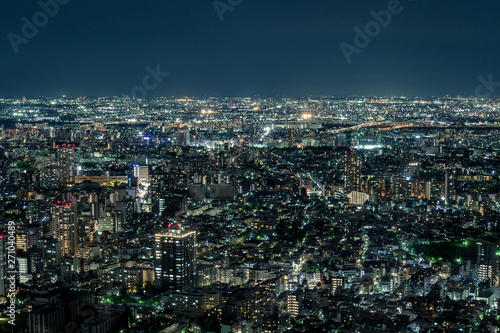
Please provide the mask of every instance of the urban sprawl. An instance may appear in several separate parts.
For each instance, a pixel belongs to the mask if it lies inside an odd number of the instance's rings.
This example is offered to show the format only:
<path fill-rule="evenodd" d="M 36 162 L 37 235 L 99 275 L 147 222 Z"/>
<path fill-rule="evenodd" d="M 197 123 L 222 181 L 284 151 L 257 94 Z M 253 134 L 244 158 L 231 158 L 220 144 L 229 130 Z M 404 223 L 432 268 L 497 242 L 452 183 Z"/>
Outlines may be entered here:
<path fill-rule="evenodd" d="M 131 98 L 129 97 L 0 98 L 0 331 L 31 333 L 182 332 L 249 333 L 284 332 L 500 332 L 500 248 L 500 100 L 472 98 L 363 97 L 255 98 Z"/>

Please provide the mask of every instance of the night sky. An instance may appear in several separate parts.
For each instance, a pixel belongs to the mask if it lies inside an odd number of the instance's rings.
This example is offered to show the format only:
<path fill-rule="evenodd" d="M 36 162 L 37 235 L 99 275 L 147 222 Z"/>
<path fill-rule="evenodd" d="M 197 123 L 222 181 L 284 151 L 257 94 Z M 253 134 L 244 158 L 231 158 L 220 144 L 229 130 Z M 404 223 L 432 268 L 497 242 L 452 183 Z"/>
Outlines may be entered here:
<path fill-rule="evenodd" d="M 392 15 L 391 22 L 372 38 L 370 44 L 352 56 L 352 62 L 348 64 L 339 46 L 343 41 L 354 46 L 355 25 L 364 30 L 366 24 L 374 19 L 370 12 L 388 9 L 388 1 L 370 0 L 244 0 L 225 13 L 222 22 L 211 0 L 136 0 L 71 0 L 59 8 L 59 12 L 25 44 L 19 44 L 17 55 L 8 37 L 9 31 L 22 37 L 23 16 L 33 23 L 33 15 L 42 10 L 37 1 L 5 0 L 0 12 L 2 77 L 0 84 L 0 97 L 80 95 L 97 96 L 130 95 L 133 88 L 142 85 L 147 66 L 171 73 L 157 87 L 148 92 L 148 96 L 293 96 L 343 95 L 472 96 L 479 82 L 477 77 L 492 74 L 494 80 L 500 82 L 500 0 L 401 0 L 402 13 Z M 219 0 L 224 4 L 240 2 L 236 0 Z M 491 96 L 498 96 L 499 86 Z"/>

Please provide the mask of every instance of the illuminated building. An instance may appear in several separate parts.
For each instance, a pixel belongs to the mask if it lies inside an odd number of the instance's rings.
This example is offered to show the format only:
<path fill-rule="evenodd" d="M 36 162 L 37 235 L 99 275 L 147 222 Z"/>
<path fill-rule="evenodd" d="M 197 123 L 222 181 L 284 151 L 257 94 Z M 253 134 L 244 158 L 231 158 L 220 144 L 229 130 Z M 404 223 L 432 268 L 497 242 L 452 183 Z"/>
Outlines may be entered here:
<path fill-rule="evenodd" d="M 40 238 L 37 242 L 37 247 L 41 253 L 42 268 L 44 271 L 51 270 L 56 270 L 60 266 L 61 260 L 61 243 L 55 238 Z"/>
<path fill-rule="evenodd" d="M 430 199 L 431 197 L 431 183 L 428 181 L 424 179 L 419 178 L 415 178 L 413 181 L 412 188 L 412 196 L 414 197 Z"/>
<path fill-rule="evenodd" d="M 455 176 L 451 175 L 447 172 L 446 171 L 445 178 L 445 185 L 444 192 L 445 204 L 448 205 L 453 195 L 454 177 Z"/>
<path fill-rule="evenodd" d="M 412 194 L 412 182 L 410 178 L 411 177 L 394 177 L 393 180 L 393 194 L 395 199 L 409 198 Z"/>
<path fill-rule="evenodd" d="M 62 185 L 71 185 L 75 183 L 76 166 L 75 161 L 75 150 L 77 146 L 77 143 L 71 143 L 57 142 L 55 144 L 57 155 L 57 160 L 62 173 Z"/>
<path fill-rule="evenodd" d="M 159 287 L 179 291 L 185 290 L 194 285 L 195 263 L 195 246 L 196 232 L 192 231 L 188 232 L 184 231 L 176 223 L 175 227 L 170 224 L 167 232 L 155 235 L 155 281 Z"/>
<path fill-rule="evenodd" d="M 149 167 L 147 166 L 143 166 L 135 165 L 133 170 L 134 174 L 134 177 L 136 177 L 140 183 L 145 183 L 149 182 Z"/>
<path fill-rule="evenodd" d="M 496 257 L 497 245 L 493 243 L 483 241 L 477 243 L 478 254 L 477 257 L 477 277 L 479 281 L 488 281 L 490 284 L 490 286 L 494 284 L 494 278 L 497 272 Z"/>
<path fill-rule="evenodd" d="M 53 236 L 61 242 L 61 252 L 62 256 L 73 256 L 77 253 L 78 245 L 77 211 L 76 205 L 66 202 L 57 201 L 57 202 L 53 207 L 52 215 L 53 219 L 52 223 L 53 229 Z"/>
<path fill-rule="evenodd" d="M 362 157 L 356 153 L 352 148 L 345 156 L 345 177 L 344 184 L 345 192 L 349 193 L 353 191 L 361 191 L 361 177 Z"/>
<path fill-rule="evenodd" d="M 189 129 L 185 128 L 179 128 L 178 131 L 178 141 L 179 145 L 185 146 L 189 146 L 190 144 L 190 136 Z"/>

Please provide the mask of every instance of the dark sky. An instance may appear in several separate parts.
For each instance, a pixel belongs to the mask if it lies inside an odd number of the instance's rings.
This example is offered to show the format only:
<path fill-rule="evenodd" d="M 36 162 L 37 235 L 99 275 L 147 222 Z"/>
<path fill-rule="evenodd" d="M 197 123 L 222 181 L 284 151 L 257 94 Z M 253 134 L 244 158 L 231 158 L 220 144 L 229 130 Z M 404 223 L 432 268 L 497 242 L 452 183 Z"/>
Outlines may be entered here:
<path fill-rule="evenodd" d="M 441 96 L 446 94 L 472 96 L 479 82 L 477 77 L 492 74 L 495 81 L 500 81 L 500 0 L 401 0 L 402 12 L 392 16 L 391 22 L 358 54 L 352 54 L 352 62 L 348 64 L 339 46 L 342 41 L 353 45 L 355 25 L 361 28 L 374 19 L 369 12 L 387 9 L 388 0 L 244 0 L 230 12 L 224 13 L 224 21 L 220 20 L 211 0 L 70 0 L 68 4 L 60 5 L 59 13 L 49 20 L 27 44 L 21 44 L 16 55 L 8 37 L 10 31 L 22 37 L 23 16 L 33 23 L 33 15 L 42 9 L 37 1 L 5 0 L 0 11 L 0 24 L 2 31 L 0 54 L 1 66 L 0 96 L 83 95 L 100 96 L 130 94 L 133 88 L 142 85 L 143 78 L 148 74 L 145 68 L 160 65 L 161 70 L 171 74 L 155 89 L 147 93 L 151 96 L 180 96 L 187 95 L 233 96 L 375 95 Z M 224 4 L 238 0 L 219 0 Z"/>

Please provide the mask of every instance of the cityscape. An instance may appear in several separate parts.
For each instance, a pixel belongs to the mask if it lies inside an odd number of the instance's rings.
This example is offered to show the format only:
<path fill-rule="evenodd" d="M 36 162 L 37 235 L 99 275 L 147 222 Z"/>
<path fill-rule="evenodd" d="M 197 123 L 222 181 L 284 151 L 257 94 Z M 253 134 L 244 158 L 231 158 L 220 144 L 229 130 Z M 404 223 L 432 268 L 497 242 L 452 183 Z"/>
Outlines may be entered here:
<path fill-rule="evenodd" d="M 499 205 L 500 100 L 476 98 L 324 97 L 311 98 L 150 98 L 144 100 L 126 97 L 92 98 L 21 98 L 0 100 L 0 179 L 2 224 L 0 262 L 2 313 L 1 325 L 4 332 L 437 332 L 497 332 L 499 328 Z"/>
<path fill-rule="evenodd" d="M 188 0 L 176 1 L 18 0 L 4 1 L 0 15 L 0 331 L 5 333 L 500 333 L 500 84 L 499 1 L 493 0 L 285 0 Z"/>

